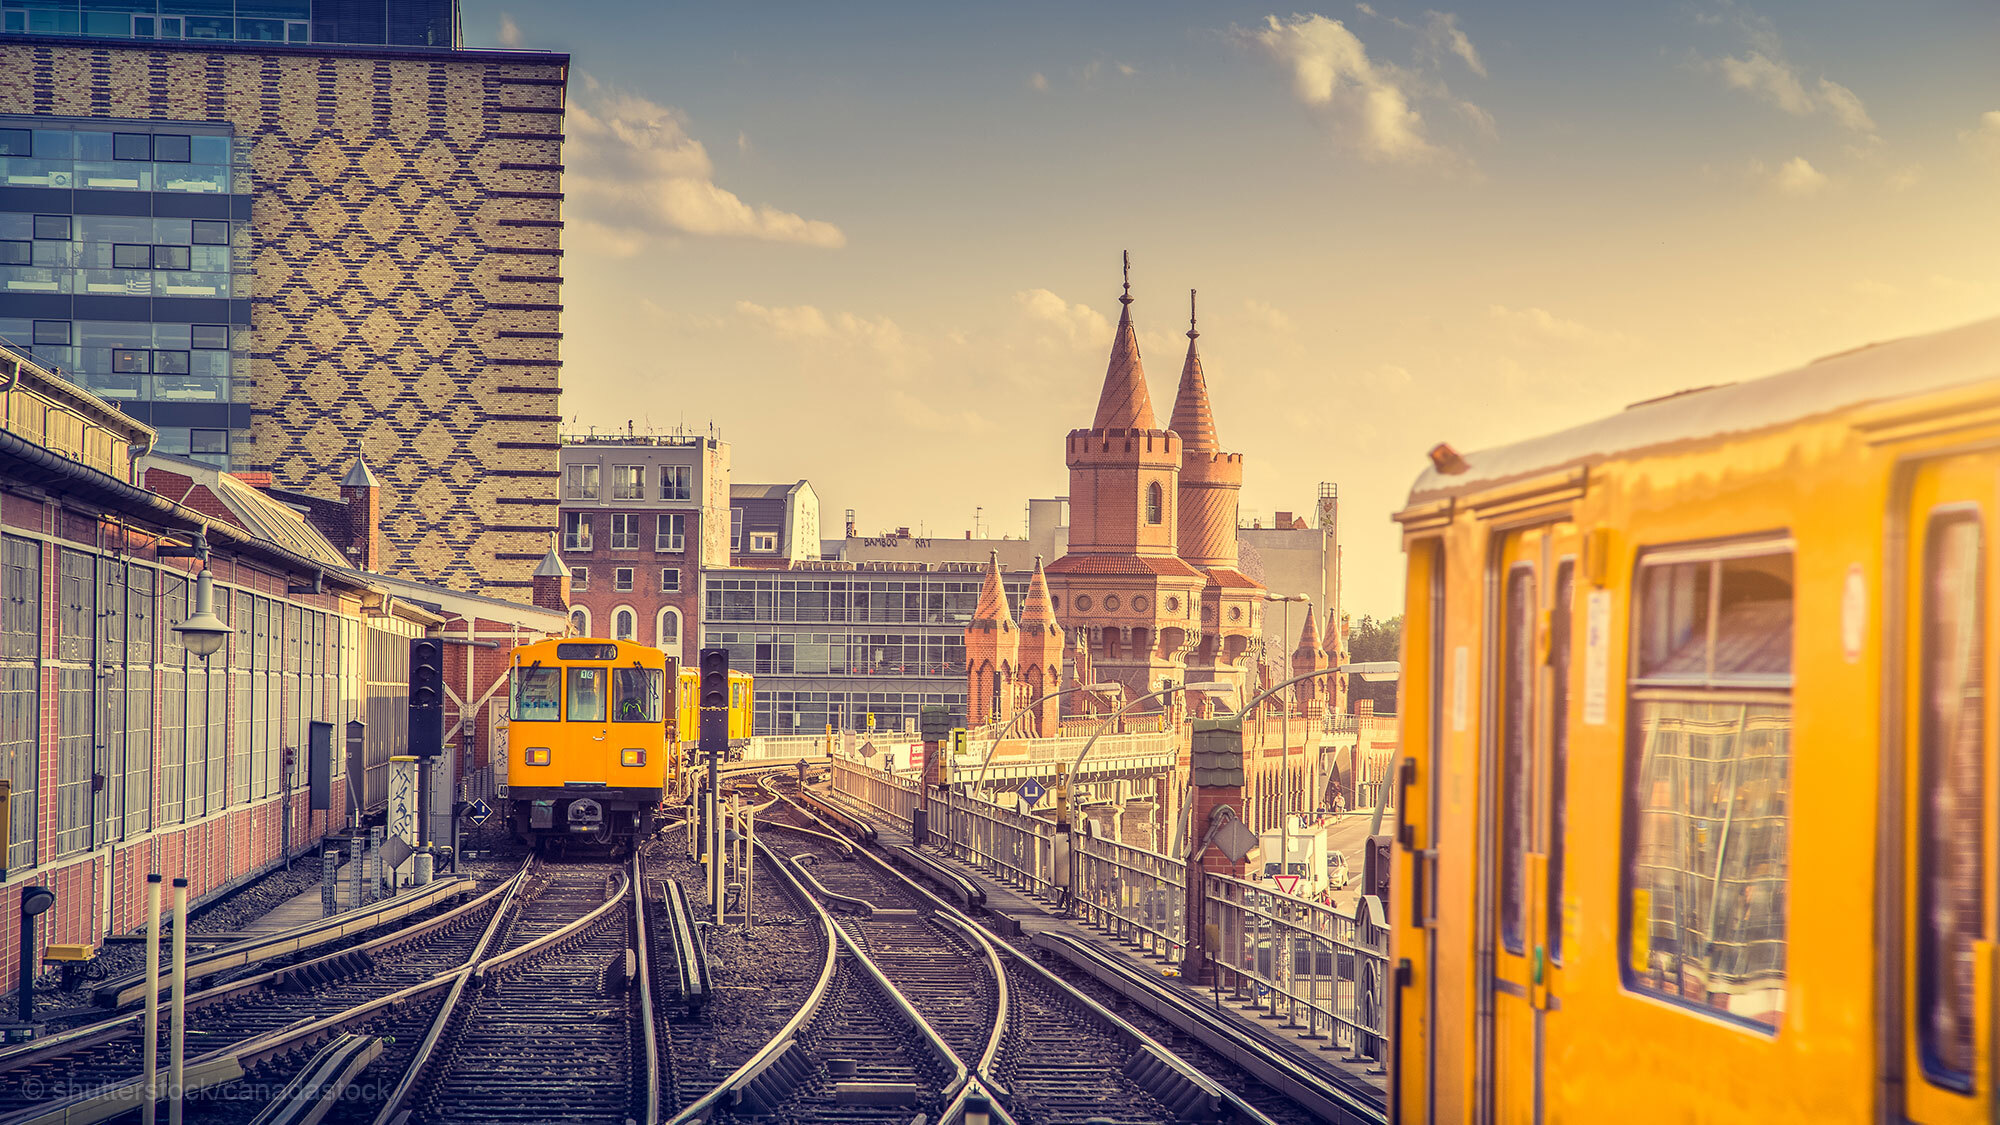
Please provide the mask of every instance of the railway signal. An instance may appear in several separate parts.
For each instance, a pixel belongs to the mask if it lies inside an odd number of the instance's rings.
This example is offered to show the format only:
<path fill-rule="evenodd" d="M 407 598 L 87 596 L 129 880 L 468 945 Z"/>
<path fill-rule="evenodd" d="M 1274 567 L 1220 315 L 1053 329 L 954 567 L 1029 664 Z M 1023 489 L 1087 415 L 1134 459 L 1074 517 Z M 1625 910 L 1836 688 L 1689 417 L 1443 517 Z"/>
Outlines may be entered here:
<path fill-rule="evenodd" d="M 420 758 L 434 758 L 442 755 L 444 730 L 444 692 L 443 641 L 436 638 L 413 638 L 409 643 L 409 672 L 408 753 Z"/>
<path fill-rule="evenodd" d="M 491 815 L 493 810 L 483 799 L 475 799 L 467 810 L 466 816 L 474 826 L 482 826 Z"/>
<path fill-rule="evenodd" d="M 725 647 L 704 647 L 699 652 L 698 706 L 699 750 L 707 759 L 707 791 L 705 801 L 705 852 L 708 862 L 708 881 L 714 921 L 718 926 L 724 923 L 724 869 L 725 857 L 721 835 L 721 810 L 718 806 L 719 765 L 728 750 L 729 686 L 729 654 Z"/>

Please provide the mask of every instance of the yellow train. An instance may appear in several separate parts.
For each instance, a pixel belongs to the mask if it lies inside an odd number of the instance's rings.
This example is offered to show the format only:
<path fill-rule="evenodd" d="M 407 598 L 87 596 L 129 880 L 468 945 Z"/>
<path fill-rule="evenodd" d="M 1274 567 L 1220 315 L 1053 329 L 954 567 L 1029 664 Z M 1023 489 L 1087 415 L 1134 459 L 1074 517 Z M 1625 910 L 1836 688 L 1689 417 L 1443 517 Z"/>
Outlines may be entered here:
<path fill-rule="evenodd" d="M 515 834 L 533 846 L 622 845 L 652 832 L 664 797 L 678 786 L 681 768 L 680 733 L 686 731 L 691 743 L 696 729 L 694 675 L 657 648 L 617 640 L 562 638 L 516 647 L 512 660 L 506 802 Z M 732 673 L 730 727 L 748 737 L 753 710 L 752 680 L 747 675 Z"/>
<path fill-rule="evenodd" d="M 1999 628 L 1985 528 L 2000 522 L 2000 319 L 1847 352 L 1771 378 L 1674 395 L 1562 433 L 1462 457 L 1441 446 L 1399 516 L 1407 552 L 1400 824 L 1391 914 L 1397 971 L 1392 1108 L 1399 1122 L 1691 1121 L 1952 1123 L 1995 1120 L 2000 972 L 1995 959 L 2000 867 L 1993 634 Z"/>
<path fill-rule="evenodd" d="M 754 715 L 753 699 L 754 679 L 749 673 L 733 670 L 730 674 L 730 707 L 728 728 L 733 760 L 737 758 L 752 736 Z M 684 753 L 692 753 L 699 733 L 698 698 L 698 671 L 692 665 L 680 668 L 678 679 L 678 727 Z"/>

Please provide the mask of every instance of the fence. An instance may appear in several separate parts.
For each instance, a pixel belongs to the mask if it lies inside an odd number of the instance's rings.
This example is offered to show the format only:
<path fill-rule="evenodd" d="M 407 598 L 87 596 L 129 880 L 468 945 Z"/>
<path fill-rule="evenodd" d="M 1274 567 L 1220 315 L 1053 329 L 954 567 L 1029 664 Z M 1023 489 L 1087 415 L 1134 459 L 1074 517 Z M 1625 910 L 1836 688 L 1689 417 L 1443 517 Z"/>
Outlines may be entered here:
<path fill-rule="evenodd" d="M 1164 855 L 1087 835 L 1077 835 L 1072 838 L 1076 849 L 1073 909 L 1085 922 L 1156 958 L 1178 962 L 1185 952 L 1186 865 Z"/>
<path fill-rule="evenodd" d="M 833 764 L 833 790 L 856 800 L 896 822 L 906 833 L 911 829 L 913 818 L 911 814 L 919 798 L 921 784 L 916 778 L 905 778 L 850 761 L 836 759 Z"/>
<path fill-rule="evenodd" d="M 1001 880 L 1038 897 L 1052 897 L 1059 884 L 1054 879 L 1054 823 L 1010 810 L 973 795 L 952 792 L 929 798 L 931 840 L 960 859 L 979 867 Z"/>
<path fill-rule="evenodd" d="M 1388 932 L 1379 899 L 1363 897 L 1351 918 L 1332 908 L 1282 894 L 1243 880 L 1208 873 L 1204 875 L 1204 919 L 1219 932 L 1219 943 L 1209 956 L 1227 975 L 1226 986 L 1293 1029 L 1303 1023 L 1309 1033 L 1330 1036 L 1333 1045 L 1379 1061 L 1387 1031 Z"/>

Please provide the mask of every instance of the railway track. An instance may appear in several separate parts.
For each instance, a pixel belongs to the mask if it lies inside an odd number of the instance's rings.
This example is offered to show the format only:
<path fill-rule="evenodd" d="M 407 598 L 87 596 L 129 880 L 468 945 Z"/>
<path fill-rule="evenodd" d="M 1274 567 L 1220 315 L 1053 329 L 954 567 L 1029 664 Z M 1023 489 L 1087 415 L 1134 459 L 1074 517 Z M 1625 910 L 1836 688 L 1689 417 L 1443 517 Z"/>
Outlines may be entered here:
<path fill-rule="evenodd" d="M 219 1064 L 202 1072 L 221 1074 L 220 1088 L 235 1073 L 283 1058 L 339 1027 L 365 1024 L 400 1006 L 429 1003 L 437 977 L 466 962 L 508 893 L 528 873 L 526 864 L 513 880 L 459 907 L 354 947 L 189 994 L 185 1053 L 192 1073 L 204 1062 Z M 15 1125 L 62 1118 L 84 1103 L 136 1102 L 142 1066 L 143 1031 L 139 1014 L 133 1012 L 71 1030 L 0 1059 L 0 1124 Z M 159 1082 L 166 1083 L 168 1018 L 162 1005 Z"/>

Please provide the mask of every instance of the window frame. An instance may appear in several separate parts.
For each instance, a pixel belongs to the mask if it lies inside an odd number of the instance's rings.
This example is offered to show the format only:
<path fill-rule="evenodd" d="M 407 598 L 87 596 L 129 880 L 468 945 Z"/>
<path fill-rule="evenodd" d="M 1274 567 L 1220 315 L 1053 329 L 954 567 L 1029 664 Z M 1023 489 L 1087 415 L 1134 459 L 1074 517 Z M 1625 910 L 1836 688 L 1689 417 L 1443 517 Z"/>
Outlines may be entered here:
<path fill-rule="evenodd" d="M 636 578 L 636 567 L 614 567 L 613 572 L 613 591 L 618 592 L 632 592 Z"/>
<path fill-rule="evenodd" d="M 660 593 L 677 593 L 682 592 L 681 577 L 681 568 L 677 567 L 661 568 L 661 576 Z"/>
<path fill-rule="evenodd" d="M 570 552 L 592 552 L 594 539 L 591 520 L 586 512 L 563 512 L 562 517 L 563 550 Z"/>
<path fill-rule="evenodd" d="M 778 549 L 778 535 L 774 532 L 753 532 L 749 534 L 750 546 L 750 551 L 754 553 L 775 553 Z"/>
<path fill-rule="evenodd" d="M 598 501 L 602 496 L 601 466 L 594 464 L 570 464 L 562 467 L 563 477 L 562 483 L 563 487 L 562 498 L 566 500 L 581 500 Z"/>
<path fill-rule="evenodd" d="M 576 591 L 587 591 L 589 581 L 589 567 L 585 565 L 575 565 L 570 568 L 571 574 L 571 590 Z"/>

